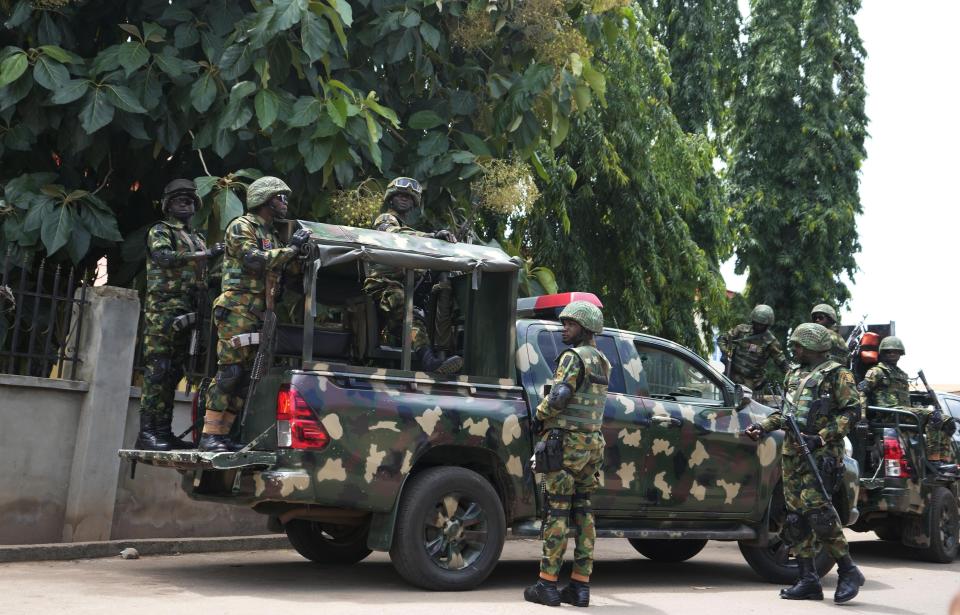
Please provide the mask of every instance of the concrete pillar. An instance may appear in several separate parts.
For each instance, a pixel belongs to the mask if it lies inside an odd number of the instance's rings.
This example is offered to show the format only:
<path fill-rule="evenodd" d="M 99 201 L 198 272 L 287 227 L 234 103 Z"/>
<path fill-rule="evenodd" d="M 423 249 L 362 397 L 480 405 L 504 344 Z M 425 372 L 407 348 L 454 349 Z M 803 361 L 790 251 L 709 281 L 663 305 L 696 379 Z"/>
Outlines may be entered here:
<path fill-rule="evenodd" d="M 81 362 L 78 369 L 78 378 L 88 383 L 89 388 L 81 408 L 65 512 L 62 539 L 66 542 L 110 540 L 120 462 L 117 452 L 123 445 L 140 306 L 137 291 L 107 286 L 87 288 L 86 297 L 89 304 L 85 307 L 81 327 L 81 337 L 76 346 Z"/>

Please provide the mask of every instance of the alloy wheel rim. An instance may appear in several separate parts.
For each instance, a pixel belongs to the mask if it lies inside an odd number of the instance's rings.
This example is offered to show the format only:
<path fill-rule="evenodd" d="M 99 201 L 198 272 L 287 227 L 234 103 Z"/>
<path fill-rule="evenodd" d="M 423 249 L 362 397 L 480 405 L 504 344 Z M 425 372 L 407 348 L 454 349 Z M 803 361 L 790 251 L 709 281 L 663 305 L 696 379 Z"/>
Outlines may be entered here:
<path fill-rule="evenodd" d="M 424 519 L 424 548 L 427 555 L 435 565 L 446 570 L 461 570 L 474 564 L 480 557 L 486 545 L 488 529 L 488 518 L 480 504 L 463 494 L 454 492 L 443 496 L 427 512 Z"/>

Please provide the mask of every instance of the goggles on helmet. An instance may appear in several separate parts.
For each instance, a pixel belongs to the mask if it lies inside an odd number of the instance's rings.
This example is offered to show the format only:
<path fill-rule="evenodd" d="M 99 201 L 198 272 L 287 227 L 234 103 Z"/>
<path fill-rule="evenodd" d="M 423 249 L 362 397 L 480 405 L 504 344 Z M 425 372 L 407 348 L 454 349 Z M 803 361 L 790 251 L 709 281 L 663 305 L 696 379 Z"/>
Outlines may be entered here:
<path fill-rule="evenodd" d="M 419 182 L 411 178 L 401 177 L 396 179 L 392 183 L 392 185 L 398 188 L 409 189 L 418 194 L 418 195 L 422 193 L 422 188 Z"/>

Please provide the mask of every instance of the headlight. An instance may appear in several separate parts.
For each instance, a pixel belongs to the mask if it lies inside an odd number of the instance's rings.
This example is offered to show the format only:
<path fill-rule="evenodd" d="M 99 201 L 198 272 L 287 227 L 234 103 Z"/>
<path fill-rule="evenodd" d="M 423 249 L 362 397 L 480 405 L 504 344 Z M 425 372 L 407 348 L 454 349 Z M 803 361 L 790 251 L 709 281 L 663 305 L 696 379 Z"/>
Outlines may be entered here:
<path fill-rule="evenodd" d="M 853 450 L 852 443 L 849 437 L 844 437 L 844 447 L 845 455 L 852 458 L 853 454 Z"/>

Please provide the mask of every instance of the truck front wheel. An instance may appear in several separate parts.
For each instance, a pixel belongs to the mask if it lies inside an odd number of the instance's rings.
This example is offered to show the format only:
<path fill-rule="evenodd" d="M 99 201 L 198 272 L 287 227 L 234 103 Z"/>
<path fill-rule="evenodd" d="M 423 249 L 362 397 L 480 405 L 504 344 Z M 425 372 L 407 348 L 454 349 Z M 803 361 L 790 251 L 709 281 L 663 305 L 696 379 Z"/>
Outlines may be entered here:
<path fill-rule="evenodd" d="M 930 544 L 925 553 L 928 560 L 939 563 L 950 563 L 958 556 L 958 542 L 960 531 L 960 520 L 958 520 L 958 505 L 955 497 L 947 488 L 937 487 L 933 492 L 930 499 L 929 516 L 931 529 Z"/>
<path fill-rule="evenodd" d="M 503 547 L 506 531 L 504 511 L 497 493 L 487 480 L 473 471 L 457 467 L 436 467 L 427 469 L 411 478 L 401 497 L 390 556 L 396 571 L 407 581 L 414 585 L 431 590 L 455 591 L 472 589 L 485 580 L 498 562 Z"/>
<path fill-rule="evenodd" d="M 798 567 L 796 559 L 790 553 L 789 547 L 776 535 L 771 535 L 766 547 L 750 546 L 740 542 L 739 547 L 744 558 L 753 570 L 767 582 L 779 584 L 791 584 L 796 581 L 798 574 Z M 834 561 L 825 549 L 821 549 L 813 562 L 820 578 L 826 575 L 834 565 Z"/>
<path fill-rule="evenodd" d="M 345 565 L 354 564 L 366 558 L 371 552 L 367 547 L 368 525 L 358 527 L 334 525 L 296 519 L 289 522 L 283 526 L 291 544 L 297 552 L 307 559 L 320 564 L 338 564 Z"/>

